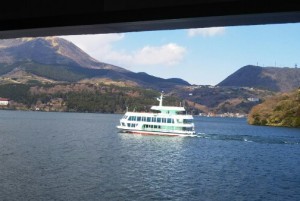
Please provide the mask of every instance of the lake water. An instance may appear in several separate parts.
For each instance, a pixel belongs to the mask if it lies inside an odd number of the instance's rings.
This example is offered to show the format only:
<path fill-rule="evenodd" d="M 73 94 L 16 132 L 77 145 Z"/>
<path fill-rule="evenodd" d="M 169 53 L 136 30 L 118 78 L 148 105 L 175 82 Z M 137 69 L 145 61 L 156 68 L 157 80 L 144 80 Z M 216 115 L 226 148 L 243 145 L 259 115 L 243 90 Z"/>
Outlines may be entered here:
<path fill-rule="evenodd" d="M 152 200 L 204 201 L 233 200 L 279 200 L 300 201 L 300 129 L 251 126 L 246 124 L 246 119 L 195 117 L 196 131 L 201 134 L 197 137 L 177 137 L 147 136 L 118 133 L 116 127 L 122 115 L 75 113 L 58 113 L 7 111 L 0 111 L 0 200 L 106 200 L 120 201 L 129 200 L 147 201 Z"/>

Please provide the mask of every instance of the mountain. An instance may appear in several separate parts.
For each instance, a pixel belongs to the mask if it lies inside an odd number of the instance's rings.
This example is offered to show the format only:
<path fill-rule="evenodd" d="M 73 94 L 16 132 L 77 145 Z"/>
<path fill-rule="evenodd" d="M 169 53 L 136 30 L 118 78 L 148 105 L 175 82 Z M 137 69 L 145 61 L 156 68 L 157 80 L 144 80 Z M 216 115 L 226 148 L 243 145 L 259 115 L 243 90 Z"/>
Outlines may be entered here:
<path fill-rule="evenodd" d="M 77 82 L 84 79 L 99 78 L 104 78 L 119 81 L 130 81 L 141 86 L 162 90 L 166 90 L 177 85 L 191 85 L 187 82 L 177 78 L 165 79 L 157 77 L 144 73 L 136 73 L 117 66 L 98 61 L 91 57 L 72 43 L 64 39 L 56 37 L 45 37 L 43 38 L 25 38 L 0 40 L 0 77 L 4 77 L 16 71 L 20 71 L 40 77 L 56 81 L 73 82 Z"/>
<path fill-rule="evenodd" d="M 286 93 L 282 93 L 267 99 L 262 103 L 258 105 L 253 107 L 248 117 L 248 124 L 259 125 L 277 126 L 296 127 L 300 127 L 300 89 L 290 92 Z"/>
<path fill-rule="evenodd" d="M 253 88 L 245 87 L 221 87 L 217 86 L 197 85 L 190 86 L 178 87 L 169 93 L 170 95 L 179 97 L 184 100 L 185 100 L 188 105 L 196 109 L 202 113 L 212 113 L 216 114 L 229 113 L 235 113 L 248 114 L 252 107 L 262 102 L 266 97 L 273 96 L 275 93 L 271 91 Z"/>
<path fill-rule="evenodd" d="M 79 66 L 84 68 L 93 69 L 111 69 L 116 71 L 127 72 L 125 69 L 108 64 L 100 62 L 94 59 L 84 52 L 79 48 L 72 43 L 64 39 L 56 37 L 47 37 L 43 38 L 26 38 L 12 39 L 0 40 L 0 63 L 6 63 L 11 64 L 19 62 L 29 62 L 29 61 L 41 64 L 52 65 L 56 65 Z"/>
<path fill-rule="evenodd" d="M 229 76 L 224 80 L 216 86 L 226 86 L 247 87 L 251 87 L 265 89 L 274 91 L 279 92 L 284 92 L 294 90 L 300 86 L 300 68 L 291 68 L 267 67 L 263 67 L 248 65 L 241 68 Z"/>

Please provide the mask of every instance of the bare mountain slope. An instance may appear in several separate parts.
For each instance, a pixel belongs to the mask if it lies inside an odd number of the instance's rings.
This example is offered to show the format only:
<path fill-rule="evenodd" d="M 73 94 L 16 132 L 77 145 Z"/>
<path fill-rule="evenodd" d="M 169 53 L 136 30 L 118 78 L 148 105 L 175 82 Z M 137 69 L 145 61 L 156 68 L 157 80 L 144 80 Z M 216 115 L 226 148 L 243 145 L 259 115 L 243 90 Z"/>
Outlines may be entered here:
<path fill-rule="evenodd" d="M 251 87 L 265 89 L 275 91 L 281 91 L 281 92 L 294 90 L 300 86 L 300 68 L 290 68 L 266 67 L 262 67 L 249 65 L 241 68 L 229 76 L 224 80 L 217 85 L 220 86 L 226 86 L 247 87 Z"/>
<path fill-rule="evenodd" d="M 0 76 L 8 73 L 16 68 L 35 75 L 58 81 L 76 82 L 83 79 L 96 78 L 108 78 L 112 80 L 122 80 L 131 81 L 145 87 L 149 87 L 161 90 L 171 88 L 177 85 L 189 85 L 189 83 L 181 79 L 176 78 L 166 79 L 153 76 L 146 73 L 135 73 L 120 67 L 98 61 L 91 57 L 72 43 L 64 39 L 56 37 L 46 37 L 44 38 L 26 38 L 16 39 L 0 40 Z"/>

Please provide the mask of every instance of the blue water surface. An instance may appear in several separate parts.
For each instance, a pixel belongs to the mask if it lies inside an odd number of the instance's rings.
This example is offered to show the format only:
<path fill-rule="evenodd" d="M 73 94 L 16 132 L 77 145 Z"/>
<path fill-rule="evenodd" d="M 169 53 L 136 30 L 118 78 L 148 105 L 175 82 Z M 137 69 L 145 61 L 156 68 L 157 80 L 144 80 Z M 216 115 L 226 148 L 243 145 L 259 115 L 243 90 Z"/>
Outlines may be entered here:
<path fill-rule="evenodd" d="M 283 200 L 296 201 L 300 200 L 300 129 L 253 126 L 248 125 L 246 119 L 194 117 L 198 137 L 175 137 L 135 135 L 118 133 L 116 127 L 122 115 L 106 114 L 30 112 L 0 110 L 0 200 L 121 200 L 141 200 L 145 201 L 156 200 L 200 201 L 219 200 Z"/>

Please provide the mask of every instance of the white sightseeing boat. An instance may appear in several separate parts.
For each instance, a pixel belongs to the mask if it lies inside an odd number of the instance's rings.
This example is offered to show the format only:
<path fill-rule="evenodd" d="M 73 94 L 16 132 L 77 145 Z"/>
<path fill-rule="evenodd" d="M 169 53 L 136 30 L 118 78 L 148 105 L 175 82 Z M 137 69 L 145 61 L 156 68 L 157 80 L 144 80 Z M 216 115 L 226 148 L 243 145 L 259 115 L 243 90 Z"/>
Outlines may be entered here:
<path fill-rule="evenodd" d="M 193 116 L 185 114 L 185 107 L 165 106 L 162 105 L 163 101 L 163 93 L 160 97 L 156 99 L 160 102 L 158 106 L 151 106 L 152 113 L 138 112 L 129 112 L 127 111 L 120 121 L 120 125 L 116 127 L 121 131 L 119 132 L 129 133 L 151 135 L 180 136 L 195 136 L 195 130 L 193 120 Z"/>

